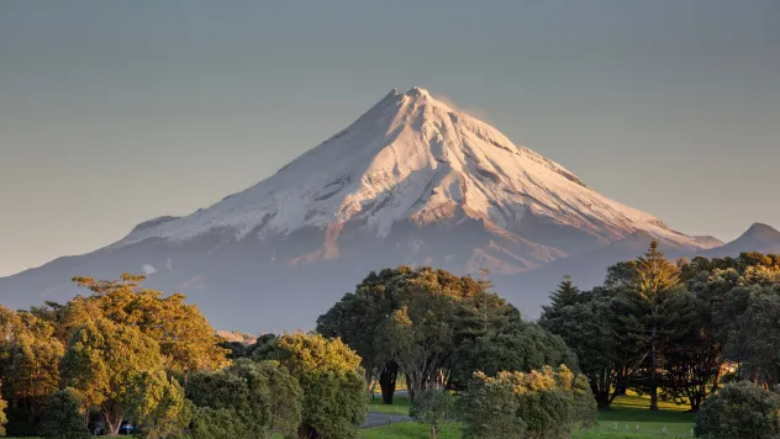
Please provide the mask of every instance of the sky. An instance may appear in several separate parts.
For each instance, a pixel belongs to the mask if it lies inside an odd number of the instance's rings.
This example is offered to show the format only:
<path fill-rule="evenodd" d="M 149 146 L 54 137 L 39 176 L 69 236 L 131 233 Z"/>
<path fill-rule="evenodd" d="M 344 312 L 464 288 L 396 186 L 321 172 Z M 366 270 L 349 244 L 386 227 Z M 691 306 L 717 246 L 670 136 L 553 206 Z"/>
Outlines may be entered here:
<path fill-rule="evenodd" d="M 780 2 L 774 0 L 532 1 L 394 1 L 336 0 L 317 2 L 138 0 L 130 2 L 6 0 L 0 3 L 0 277 L 37 266 L 60 256 L 87 253 L 122 238 L 138 223 L 161 215 L 185 215 L 256 183 L 346 126 L 391 90 L 421 86 L 494 125 L 514 141 L 562 164 L 603 195 L 658 216 L 678 230 L 731 240 L 757 221 L 780 227 L 777 169 L 780 164 Z"/>

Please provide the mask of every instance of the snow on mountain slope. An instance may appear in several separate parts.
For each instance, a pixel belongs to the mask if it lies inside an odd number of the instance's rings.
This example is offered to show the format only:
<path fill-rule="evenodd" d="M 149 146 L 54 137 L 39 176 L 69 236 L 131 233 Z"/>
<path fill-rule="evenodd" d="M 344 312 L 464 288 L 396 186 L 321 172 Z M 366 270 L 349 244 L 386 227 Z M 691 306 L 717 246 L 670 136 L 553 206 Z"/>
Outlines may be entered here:
<path fill-rule="evenodd" d="M 535 315 L 563 274 L 571 274 L 581 288 L 601 282 L 606 265 L 641 254 L 655 237 L 671 252 L 688 255 L 719 244 L 715 239 L 687 236 L 675 231 L 655 217 L 599 195 L 562 166 L 514 143 L 490 125 L 453 109 L 417 87 L 405 93 L 391 92 L 351 125 L 256 185 L 185 217 L 162 216 L 138 224 L 124 239 L 89 254 L 60 258 L 40 267 L 0 279 L 0 298 L 5 306 L 23 308 L 41 304 L 44 300 L 65 301 L 81 292 L 69 281 L 74 275 L 113 280 L 123 272 L 149 275 L 145 286 L 167 292 L 182 291 L 220 328 L 279 331 L 311 327 L 316 318 L 372 270 L 404 264 L 438 266 L 462 275 L 489 268 L 498 292 L 529 315 Z M 772 242 L 772 235 L 757 226 L 755 235 Z"/>
<path fill-rule="evenodd" d="M 517 146 L 497 130 L 485 123 L 451 108 L 422 89 L 414 88 L 405 93 L 391 92 L 350 126 L 301 156 L 264 181 L 240 193 L 229 196 L 211 207 L 182 218 L 162 217 L 139 225 L 127 237 L 109 247 L 115 250 L 153 237 L 180 243 L 217 230 L 230 232 L 238 242 L 253 233 L 261 240 L 269 236 L 284 236 L 306 228 L 333 230 L 335 240 L 343 224 L 356 220 L 378 238 L 387 237 L 398 223 L 410 221 L 421 226 L 454 217 L 459 208 L 468 217 L 481 220 L 497 229 L 512 230 L 528 212 L 553 224 L 575 228 L 611 242 L 639 230 L 684 245 L 701 247 L 697 240 L 673 230 L 657 218 L 604 197 L 587 187 L 573 174 L 561 166 L 524 147 Z"/>

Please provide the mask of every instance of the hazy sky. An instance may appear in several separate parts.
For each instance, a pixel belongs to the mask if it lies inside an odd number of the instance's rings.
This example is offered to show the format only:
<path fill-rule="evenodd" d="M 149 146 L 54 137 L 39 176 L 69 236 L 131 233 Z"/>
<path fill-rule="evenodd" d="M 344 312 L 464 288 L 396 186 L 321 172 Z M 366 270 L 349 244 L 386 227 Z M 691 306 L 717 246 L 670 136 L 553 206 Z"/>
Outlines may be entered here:
<path fill-rule="evenodd" d="M 755 221 L 780 225 L 780 0 L 517 1 L 199 1 L 4 1 L 0 2 L 0 276 L 36 266 L 62 255 L 88 252 L 123 237 L 136 223 L 165 214 L 184 215 L 262 180 L 295 157 L 346 126 L 395 86 L 403 91 L 417 84 L 482 116 L 514 140 L 564 165 L 601 194 L 657 215 L 682 232 L 733 239 Z"/>

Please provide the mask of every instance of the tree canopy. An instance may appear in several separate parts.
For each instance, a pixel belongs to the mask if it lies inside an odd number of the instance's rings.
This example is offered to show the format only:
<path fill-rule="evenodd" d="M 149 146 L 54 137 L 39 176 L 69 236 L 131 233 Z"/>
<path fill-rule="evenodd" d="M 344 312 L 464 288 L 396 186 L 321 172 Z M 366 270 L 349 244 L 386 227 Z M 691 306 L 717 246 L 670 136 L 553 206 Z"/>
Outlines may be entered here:
<path fill-rule="evenodd" d="M 462 419 L 464 423 L 464 439 L 488 439 L 522 437 L 531 437 L 541 439 L 561 439 L 571 437 L 572 430 L 576 427 L 593 425 L 596 421 L 596 406 L 586 376 L 573 374 L 565 365 L 556 369 L 546 366 L 540 370 L 528 373 L 516 372 L 501 372 L 493 378 L 477 371 L 462 401 Z"/>
<path fill-rule="evenodd" d="M 62 361 L 63 376 L 67 384 L 78 391 L 87 407 L 94 407 L 101 413 L 110 434 L 116 435 L 132 400 L 132 384 L 137 374 L 142 372 L 155 373 L 164 373 L 163 363 L 158 344 L 152 339 L 141 332 L 137 327 L 118 324 L 104 318 L 98 318 L 86 323 L 75 332 Z"/>
<path fill-rule="evenodd" d="M 325 439 L 350 438 L 357 438 L 357 429 L 365 420 L 367 397 L 363 372 L 360 357 L 339 339 L 328 339 L 319 334 L 311 335 L 300 333 L 282 335 L 255 353 L 256 358 L 277 361 L 287 369 L 300 383 L 303 395 L 302 406 L 302 420 L 299 430 L 300 436 Z"/>

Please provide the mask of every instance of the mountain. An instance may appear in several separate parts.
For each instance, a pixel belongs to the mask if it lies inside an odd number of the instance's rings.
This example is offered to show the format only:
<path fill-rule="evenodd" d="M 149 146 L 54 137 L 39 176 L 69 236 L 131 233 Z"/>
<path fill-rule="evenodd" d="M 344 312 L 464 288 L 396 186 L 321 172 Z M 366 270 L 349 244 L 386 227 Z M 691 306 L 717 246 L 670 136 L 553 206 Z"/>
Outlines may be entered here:
<path fill-rule="evenodd" d="M 41 267 L 0 280 L 0 295 L 7 306 L 27 306 L 47 300 L 68 300 L 76 291 L 67 281 L 76 274 L 110 279 L 125 271 L 148 274 L 147 287 L 186 292 L 218 327 L 250 331 L 310 328 L 317 317 L 372 270 L 401 264 L 438 266 L 464 274 L 489 267 L 502 294 L 518 305 L 541 302 L 560 278 L 547 278 L 532 288 L 506 282 L 579 260 L 603 262 L 648 246 L 650 238 L 658 238 L 666 246 L 685 252 L 703 251 L 712 247 L 713 239 L 688 236 L 669 227 L 660 219 L 602 196 L 562 166 L 525 147 L 518 146 L 493 127 L 441 102 L 422 89 L 416 87 L 403 94 L 394 89 L 352 124 L 258 184 L 186 217 L 161 216 L 138 225 L 123 239 L 89 254 L 58 259 Z"/>
<path fill-rule="evenodd" d="M 780 232 L 768 225 L 760 223 L 754 223 L 748 230 L 735 240 L 728 243 L 722 246 L 714 248 L 702 253 L 703 256 L 712 257 L 724 257 L 729 256 L 734 257 L 743 252 L 780 253 Z"/>

